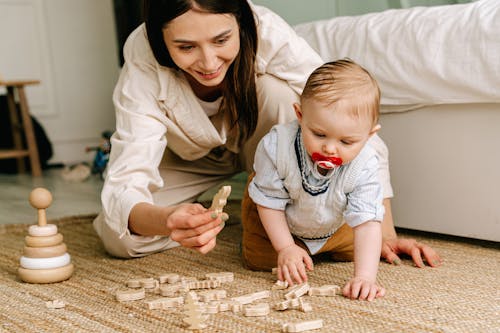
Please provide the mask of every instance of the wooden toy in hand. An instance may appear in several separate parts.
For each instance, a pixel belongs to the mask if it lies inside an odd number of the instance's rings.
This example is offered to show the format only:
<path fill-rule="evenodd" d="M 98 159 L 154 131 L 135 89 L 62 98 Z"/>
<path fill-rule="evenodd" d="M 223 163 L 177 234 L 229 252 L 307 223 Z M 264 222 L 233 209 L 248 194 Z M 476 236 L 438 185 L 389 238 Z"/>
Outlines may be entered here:
<path fill-rule="evenodd" d="M 52 196 L 50 192 L 43 188 L 36 188 L 31 193 L 29 199 L 30 204 L 38 210 L 38 224 L 32 225 L 28 228 L 28 234 L 25 238 L 25 243 L 23 255 L 20 259 L 20 267 L 18 270 L 19 277 L 24 281 L 30 283 L 48 283 L 59 282 L 67 279 L 72 275 L 74 268 L 70 256 L 67 252 L 67 248 L 63 240 L 63 236 L 59 233 L 56 225 L 52 224 L 47 224 L 46 213 L 46 209 L 52 202 Z"/>
<path fill-rule="evenodd" d="M 231 192 L 231 186 L 227 185 L 221 187 L 218 192 L 214 195 L 211 206 L 209 209 L 210 210 L 214 212 L 214 218 L 220 214 L 221 214 L 221 218 L 224 222 L 228 220 L 229 217 L 228 214 L 223 212 L 223 209 L 227 202 L 227 198 L 228 198 Z"/>

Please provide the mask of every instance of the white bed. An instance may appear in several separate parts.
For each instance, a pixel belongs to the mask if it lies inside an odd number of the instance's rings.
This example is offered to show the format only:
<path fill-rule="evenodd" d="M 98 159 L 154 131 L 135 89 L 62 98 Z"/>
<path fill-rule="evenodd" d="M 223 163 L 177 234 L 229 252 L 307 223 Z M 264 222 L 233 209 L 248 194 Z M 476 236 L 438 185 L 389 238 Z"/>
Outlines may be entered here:
<path fill-rule="evenodd" d="M 318 51 L 325 61 L 348 57 L 363 65 L 378 79 L 382 92 L 381 136 L 389 147 L 392 182 L 394 189 L 393 209 L 396 226 L 412 229 L 496 241 L 500 241 L 500 0 L 481 0 L 470 4 L 390 10 L 385 12 L 306 23 L 295 27 L 296 31 Z"/>

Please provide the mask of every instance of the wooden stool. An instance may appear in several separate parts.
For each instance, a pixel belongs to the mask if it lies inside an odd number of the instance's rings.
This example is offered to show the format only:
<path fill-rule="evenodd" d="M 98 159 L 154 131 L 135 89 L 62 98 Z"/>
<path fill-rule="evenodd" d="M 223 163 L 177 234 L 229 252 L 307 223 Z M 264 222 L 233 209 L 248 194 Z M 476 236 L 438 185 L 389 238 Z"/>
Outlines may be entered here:
<path fill-rule="evenodd" d="M 17 158 L 18 172 L 25 172 L 24 157 L 29 157 L 32 175 L 36 177 L 41 176 L 42 174 L 38 150 L 26 96 L 24 89 L 24 85 L 39 84 L 40 82 L 36 80 L 6 81 L 0 79 L 0 86 L 5 86 L 7 90 L 7 99 L 13 135 L 14 149 L 0 149 L 0 159 L 6 159 Z M 20 108 L 21 124 L 16 110 L 15 95 L 16 89 L 18 95 Z M 26 148 L 23 147 L 22 135 L 23 133 L 26 141 Z"/>

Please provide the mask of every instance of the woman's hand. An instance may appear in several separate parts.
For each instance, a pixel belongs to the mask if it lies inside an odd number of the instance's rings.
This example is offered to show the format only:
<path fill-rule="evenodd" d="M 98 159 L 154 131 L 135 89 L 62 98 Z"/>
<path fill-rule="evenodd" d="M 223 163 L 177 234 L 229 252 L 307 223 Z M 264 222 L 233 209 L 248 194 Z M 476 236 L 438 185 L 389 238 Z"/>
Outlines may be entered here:
<path fill-rule="evenodd" d="M 205 255 L 214 248 L 216 244 L 216 237 L 223 228 L 224 224 L 220 213 L 217 217 L 213 211 L 209 211 L 201 205 L 197 204 L 181 204 L 171 211 L 166 220 L 166 225 L 170 232 L 171 239 L 177 242 L 184 247 L 193 249 Z"/>
<path fill-rule="evenodd" d="M 440 257 L 435 250 L 425 244 L 419 243 L 414 239 L 397 238 L 392 215 L 391 202 L 389 198 L 385 198 L 383 202 L 385 210 L 385 214 L 382 224 L 383 243 L 382 244 L 381 257 L 391 264 L 399 265 L 401 261 L 397 254 L 402 254 L 411 256 L 414 262 L 417 267 L 425 267 L 423 257 L 431 267 L 438 267 L 442 262 Z"/>
<path fill-rule="evenodd" d="M 375 281 L 371 281 L 367 279 L 360 277 L 354 277 L 349 281 L 347 282 L 342 291 L 344 296 L 351 299 L 356 299 L 363 300 L 372 301 L 376 298 L 383 297 L 385 294 L 385 288 L 378 285 Z"/>
<path fill-rule="evenodd" d="M 278 251 L 278 265 L 277 275 L 279 280 L 286 280 L 290 286 L 293 286 L 295 282 L 299 284 L 307 282 L 307 276 L 306 269 L 310 271 L 313 270 L 313 261 L 305 250 L 296 244 L 293 244 Z"/>
<path fill-rule="evenodd" d="M 412 257 L 413 261 L 418 268 L 425 267 L 424 260 L 428 263 L 429 266 L 434 267 L 441 265 L 442 261 L 440 257 L 435 250 L 434 250 L 429 246 L 418 242 L 414 239 L 398 238 L 383 240 L 381 255 L 388 262 L 392 264 L 399 265 L 401 261 L 397 254 L 404 254 Z"/>

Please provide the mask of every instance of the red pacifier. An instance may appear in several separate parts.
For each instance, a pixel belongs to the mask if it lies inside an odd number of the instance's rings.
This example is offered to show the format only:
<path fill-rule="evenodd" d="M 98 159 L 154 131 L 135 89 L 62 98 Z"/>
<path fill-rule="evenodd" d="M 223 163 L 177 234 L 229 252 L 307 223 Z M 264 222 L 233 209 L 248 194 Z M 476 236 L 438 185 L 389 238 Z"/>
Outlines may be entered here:
<path fill-rule="evenodd" d="M 338 166 L 342 165 L 343 162 L 341 158 L 337 157 L 329 157 L 322 155 L 320 153 L 314 152 L 311 157 L 313 161 L 316 164 L 320 167 L 324 169 L 332 169 Z"/>

